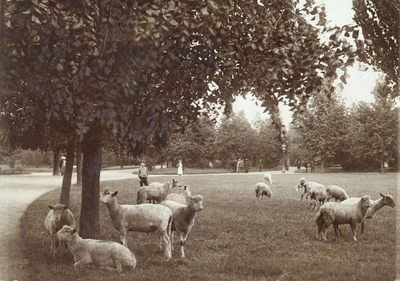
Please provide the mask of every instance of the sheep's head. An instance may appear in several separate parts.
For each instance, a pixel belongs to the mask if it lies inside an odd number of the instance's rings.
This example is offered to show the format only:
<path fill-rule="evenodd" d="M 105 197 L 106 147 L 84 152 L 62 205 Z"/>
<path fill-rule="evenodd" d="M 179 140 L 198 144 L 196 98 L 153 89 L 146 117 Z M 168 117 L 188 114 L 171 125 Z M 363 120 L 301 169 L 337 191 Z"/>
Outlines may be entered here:
<path fill-rule="evenodd" d="M 191 209 L 195 211 L 195 212 L 199 212 L 203 210 L 204 210 L 203 201 L 204 201 L 204 197 L 200 195 L 195 195 L 197 196 L 189 197 L 188 197 L 190 200 Z"/>
<path fill-rule="evenodd" d="M 181 194 L 185 196 L 191 196 L 191 193 L 188 187 L 186 186 L 179 186 L 179 194 Z"/>
<path fill-rule="evenodd" d="M 112 202 L 112 201 L 118 193 L 118 191 L 116 191 L 114 192 L 107 189 L 105 189 L 101 195 L 100 193 L 100 202 L 106 204 L 108 204 Z"/>
<path fill-rule="evenodd" d="M 77 230 L 74 226 L 70 226 L 64 225 L 56 234 L 56 238 L 61 241 L 63 241 L 70 242 L 73 238 L 73 234 L 77 232 Z"/>
<path fill-rule="evenodd" d="M 304 185 L 306 182 L 306 181 L 305 177 L 301 177 L 299 180 L 299 182 L 295 189 L 297 190 L 295 191 L 299 191 L 304 189 Z"/>
<path fill-rule="evenodd" d="M 373 203 L 370 196 L 366 195 L 365 195 L 361 198 L 360 202 L 361 200 L 361 205 L 363 209 L 367 209 L 373 206 Z"/>
<path fill-rule="evenodd" d="M 68 206 L 66 206 L 62 204 L 57 204 L 53 205 L 49 205 L 48 208 L 53 210 L 54 218 L 56 221 L 60 221 L 62 219 L 64 212 L 64 211 L 68 209 Z"/>
<path fill-rule="evenodd" d="M 393 208 L 395 207 L 395 205 L 393 197 L 389 194 L 387 192 L 384 196 L 381 192 L 380 195 L 383 197 L 383 201 L 384 205 L 387 205 Z"/>

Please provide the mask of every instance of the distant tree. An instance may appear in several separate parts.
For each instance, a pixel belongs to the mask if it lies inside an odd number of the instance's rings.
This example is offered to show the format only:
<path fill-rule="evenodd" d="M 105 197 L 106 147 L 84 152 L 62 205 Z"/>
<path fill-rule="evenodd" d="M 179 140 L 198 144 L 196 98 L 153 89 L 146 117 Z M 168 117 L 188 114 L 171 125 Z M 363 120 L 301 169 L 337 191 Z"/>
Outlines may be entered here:
<path fill-rule="evenodd" d="M 346 144 L 347 136 L 347 112 L 344 104 L 342 100 L 340 100 L 337 94 L 333 94 L 329 100 L 323 95 L 314 97 L 309 106 L 302 116 L 295 121 L 298 137 L 294 140 L 299 143 L 302 148 L 308 151 L 309 155 L 313 158 L 317 156 L 321 158 L 322 171 L 326 162 L 339 162 L 343 153 Z"/>

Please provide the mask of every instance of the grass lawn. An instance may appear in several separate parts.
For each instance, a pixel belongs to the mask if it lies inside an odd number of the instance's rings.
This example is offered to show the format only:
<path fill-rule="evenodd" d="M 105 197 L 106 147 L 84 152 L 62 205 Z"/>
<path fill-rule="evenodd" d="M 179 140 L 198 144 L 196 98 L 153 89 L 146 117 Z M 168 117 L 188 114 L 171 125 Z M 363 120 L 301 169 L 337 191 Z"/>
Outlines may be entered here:
<path fill-rule="evenodd" d="M 300 176 L 299 174 L 273 174 L 272 199 L 264 198 L 261 202 L 255 199 L 254 185 L 263 179 L 263 173 L 257 174 L 213 175 L 190 175 L 179 177 L 181 183 L 190 187 L 192 195 L 201 194 L 205 199 L 204 205 L 205 210 L 197 214 L 196 221 L 187 240 L 185 249 L 186 259 L 180 259 L 180 251 L 176 237 L 173 259 L 168 262 L 164 260 L 163 251 L 158 249 L 159 235 L 129 232 L 128 246 L 137 258 L 137 268 L 123 277 L 114 272 L 89 268 L 76 272 L 73 267 L 73 258 L 68 249 L 64 249 L 53 258 L 50 252 L 50 239 L 45 233 L 43 223 L 48 211 L 47 205 L 56 203 L 59 197 L 60 189 L 44 194 L 29 206 L 22 219 L 21 224 L 24 239 L 30 253 L 32 280 L 248 280 L 339 280 L 396 280 L 396 209 L 386 206 L 379 211 L 374 219 L 367 221 L 365 233 L 361 235 L 358 226 L 357 242 L 353 242 L 350 226 L 341 226 L 343 236 L 335 243 L 333 227 L 328 229 L 328 242 L 323 242 L 316 239 L 317 226 L 314 220 L 316 212 L 308 209 L 308 202 L 300 201 L 301 193 L 294 190 Z M 379 192 L 388 192 L 396 198 L 397 174 L 356 174 L 344 173 L 322 174 L 304 174 L 309 181 L 315 181 L 325 185 L 335 184 L 344 188 L 351 197 L 370 194 L 374 200 L 380 198 Z M 101 190 L 108 188 L 119 191 L 117 198 L 119 204 L 136 204 L 136 192 L 139 186 L 137 179 L 124 180 L 101 183 Z M 100 237 L 105 240 L 119 241 L 119 235 L 113 226 L 106 206 L 100 205 Z M 80 188 L 73 186 L 71 192 L 71 201 L 70 208 L 78 221 L 80 209 Z M 151 181 L 172 181 L 172 176 L 161 176 Z"/>

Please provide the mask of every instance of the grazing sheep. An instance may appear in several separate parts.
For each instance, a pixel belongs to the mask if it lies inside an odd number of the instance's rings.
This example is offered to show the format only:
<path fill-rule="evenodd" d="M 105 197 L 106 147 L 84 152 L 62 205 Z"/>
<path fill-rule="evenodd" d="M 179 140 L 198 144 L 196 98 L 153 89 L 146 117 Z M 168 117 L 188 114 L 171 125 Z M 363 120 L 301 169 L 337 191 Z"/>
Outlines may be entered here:
<path fill-rule="evenodd" d="M 100 196 L 100 202 L 105 204 L 108 208 L 113 224 L 120 234 L 121 243 L 125 246 L 127 246 L 127 241 L 128 231 L 143 232 L 149 233 L 157 230 L 161 233 L 164 244 L 164 255 L 168 261 L 171 257 L 171 246 L 170 239 L 168 235 L 170 231 L 172 220 L 172 214 L 169 208 L 161 205 L 153 204 L 131 205 L 118 205 L 116 198 L 118 191 L 113 192 L 106 189 Z"/>
<path fill-rule="evenodd" d="M 171 183 L 162 183 L 154 182 L 150 184 L 148 185 L 150 186 L 143 186 L 138 189 L 137 194 L 137 204 L 140 204 L 145 203 L 146 200 L 153 201 L 153 203 L 159 203 L 164 200 L 166 196 L 170 193 L 173 188 L 178 185 L 178 181 L 177 181 L 173 179 Z"/>
<path fill-rule="evenodd" d="M 324 203 L 326 199 L 327 194 L 326 190 L 324 186 L 320 184 L 316 185 L 312 185 L 312 186 L 309 190 L 308 194 L 311 200 L 310 206 L 311 208 L 314 203 L 315 205 L 315 210 L 318 210 L 318 204 L 319 202 L 321 207 Z"/>
<path fill-rule="evenodd" d="M 173 223 L 170 234 L 171 240 L 172 245 L 173 243 L 173 231 L 176 231 L 180 238 L 181 242 L 181 257 L 185 259 L 184 247 L 189 233 L 194 224 L 195 220 L 196 213 L 201 211 L 204 209 L 203 204 L 204 199 L 202 195 L 197 195 L 192 197 L 189 197 L 190 201 L 189 205 L 181 204 L 170 200 L 162 202 L 162 205 L 166 206 L 172 211 Z"/>
<path fill-rule="evenodd" d="M 265 173 L 264 176 L 264 181 L 271 184 L 273 183 L 271 174 L 269 173 Z"/>
<path fill-rule="evenodd" d="M 304 177 L 300 178 L 299 183 L 296 188 L 297 191 L 299 191 L 303 189 L 303 193 L 301 196 L 301 201 L 304 195 L 306 196 L 305 199 L 307 200 L 308 196 L 309 198 L 309 193 L 312 187 L 323 187 L 325 190 L 325 187 L 321 184 L 314 182 L 305 182 L 305 178 Z"/>
<path fill-rule="evenodd" d="M 133 270 L 136 266 L 136 259 L 134 255 L 127 247 L 115 242 L 90 239 L 82 239 L 78 234 L 76 229 L 70 226 L 64 225 L 63 228 L 56 233 L 57 238 L 61 241 L 66 242 L 74 258 L 74 267 L 77 271 L 79 266 L 89 266 L 102 267 L 116 269 L 119 273 L 123 273 L 123 269 Z"/>
<path fill-rule="evenodd" d="M 334 185 L 329 185 L 326 189 L 327 197 L 326 195 L 326 200 L 325 202 L 329 201 L 332 198 L 336 199 L 335 200 L 335 202 L 339 200 L 339 201 L 343 201 L 349 198 L 349 197 L 344 189 L 338 186 Z"/>
<path fill-rule="evenodd" d="M 76 225 L 74 217 L 72 213 L 68 208 L 69 207 L 62 204 L 56 204 L 54 205 L 49 205 L 48 207 L 50 210 L 44 222 L 47 234 L 52 238 L 51 247 L 51 252 L 55 255 L 56 250 L 60 248 L 62 243 L 60 243 L 54 239 L 54 235 L 65 225 Z"/>
<path fill-rule="evenodd" d="M 171 193 L 166 196 L 164 200 L 164 201 L 171 200 L 169 201 L 174 201 L 182 204 L 187 205 L 190 203 L 190 199 L 189 198 L 191 195 L 191 193 L 188 187 L 184 186 L 179 188 L 179 193 Z"/>
<path fill-rule="evenodd" d="M 271 189 L 268 185 L 262 182 L 260 182 L 255 185 L 256 199 L 257 197 L 260 201 L 264 195 L 270 198 L 273 196 Z"/>
<path fill-rule="evenodd" d="M 353 238 L 356 242 L 356 228 L 357 224 L 361 222 L 366 214 L 367 210 L 372 206 L 372 201 L 370 196 L 364 196 L 355 203 L 351 204 L 346 204 L 335 202 L 329 202 L 320 207 L 315 220 L 318 227 L 318 231 L 317 238 L 320 238 L 326 241 L 327 229 L 332 223 L 335 231 L 335 236 L 338 237 L 338 230 L 339 232 L 338 224 L 350 224 L 353 232 Z"/>
<path fill-rule="evenodd" d="M 375 214 L 378 210 L 387 205 L 393 208 L 395 207 L 393 196 L 387 193 L 385 195 L 381 193 L 380 192 L 381 197 L 377 200 L 372 200 L 372 207 L 368 209 L 366 214 L 361 223 L 361 233 L 363 233 L 364 232 L 365 222 L 366 219 L 373 219 L 375 216 Z M 341 202 L 343 204 L 352 204 L 356 202 L 361 198 L 353 197 Z"/>

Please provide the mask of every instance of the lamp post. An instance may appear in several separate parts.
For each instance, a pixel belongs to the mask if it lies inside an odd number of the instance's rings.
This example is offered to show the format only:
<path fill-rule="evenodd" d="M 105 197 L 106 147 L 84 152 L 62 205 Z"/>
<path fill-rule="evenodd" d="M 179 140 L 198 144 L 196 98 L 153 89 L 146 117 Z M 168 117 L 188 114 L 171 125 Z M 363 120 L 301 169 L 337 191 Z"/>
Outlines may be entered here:
<path fill-rule="evenodd" d="M 285 160 L 286 156 L 285 158 L 286 154 L 286 150 L 287 146 L 284 144 L 282 144 L 283 158 L 283 166 L 282 173 L 285 173 L 285 164 L 286 158 Z"/>

